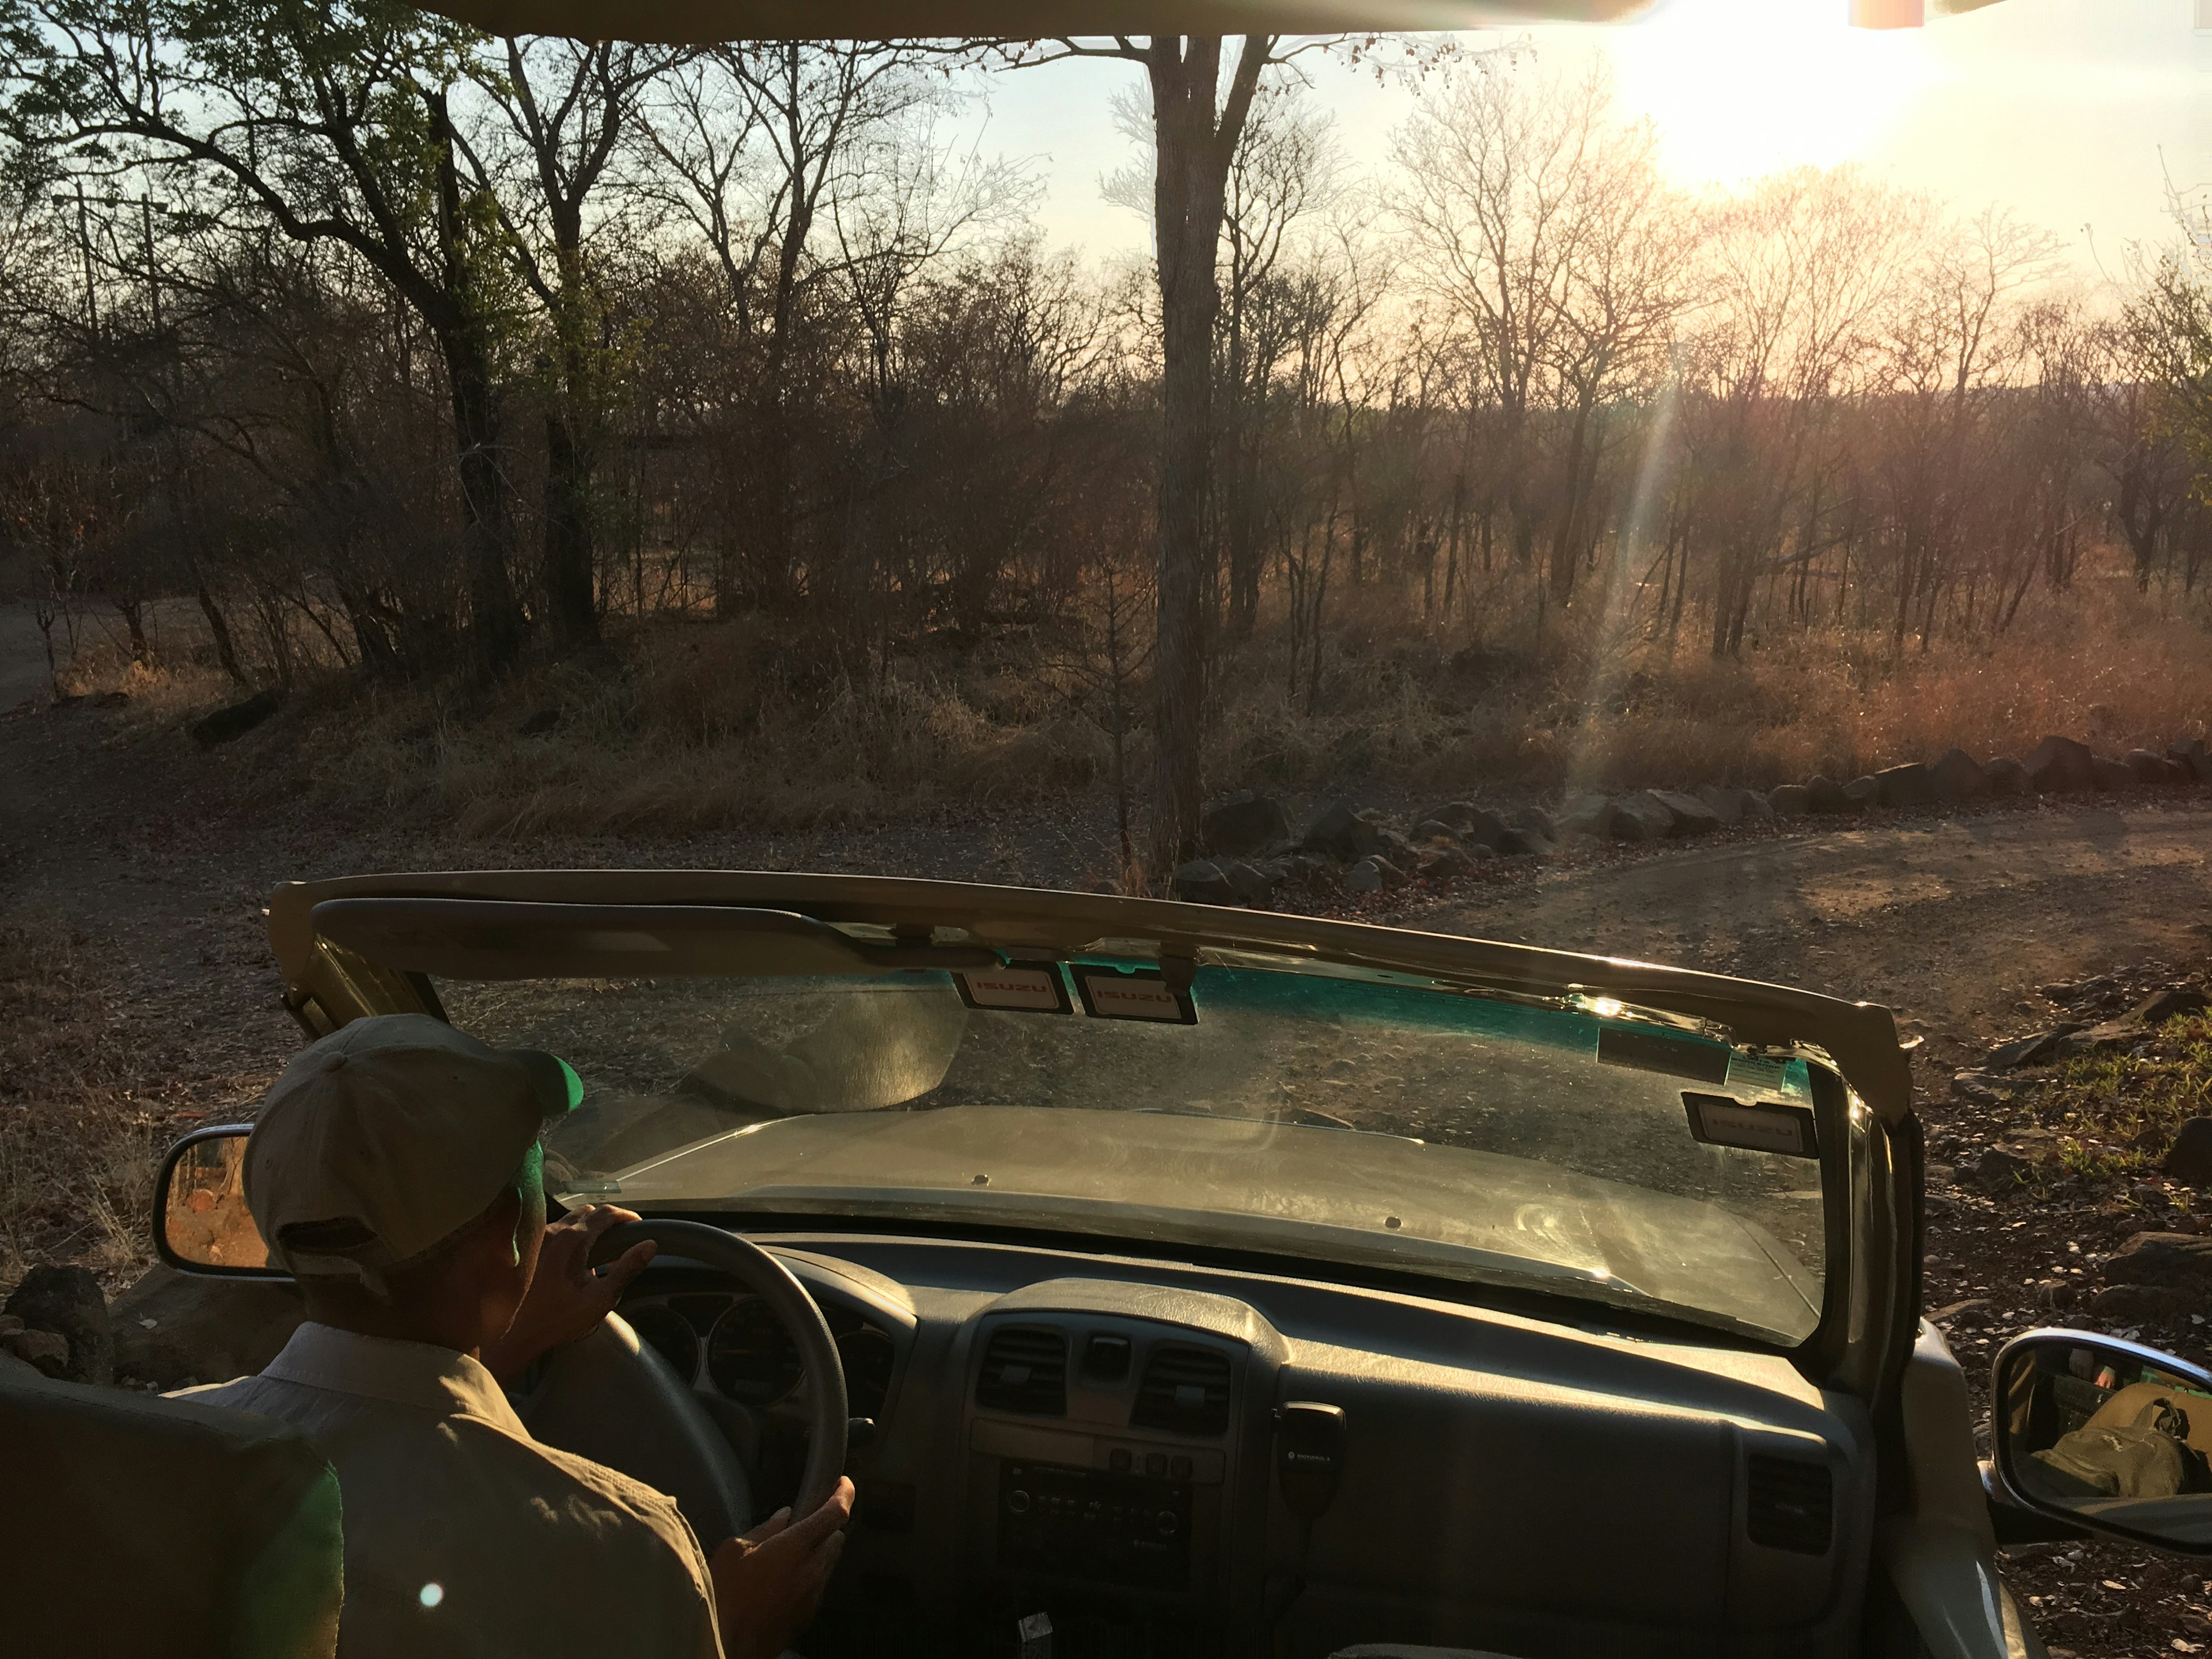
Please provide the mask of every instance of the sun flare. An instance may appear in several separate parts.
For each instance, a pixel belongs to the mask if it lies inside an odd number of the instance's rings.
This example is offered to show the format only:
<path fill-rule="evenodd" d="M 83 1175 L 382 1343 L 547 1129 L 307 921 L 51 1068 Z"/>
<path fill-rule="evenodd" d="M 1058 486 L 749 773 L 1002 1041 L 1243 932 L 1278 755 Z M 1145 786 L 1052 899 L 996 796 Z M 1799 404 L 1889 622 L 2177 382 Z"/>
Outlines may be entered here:
<path fill-rule="evenodd" d="M 1666 167 L 1684 184 L 1731 183 L 1800 165 L 1829 167 L 1863 158 L 1875 149 L 1900 116 L 1941 77 L 1921 30 L 1868 31 L 1847 27 L 1843 0 L 1666 0 L 1638 23 L 1613 31 L 1607 42 L 1625 106 L 1650 114 L 1660 132 Z"/>

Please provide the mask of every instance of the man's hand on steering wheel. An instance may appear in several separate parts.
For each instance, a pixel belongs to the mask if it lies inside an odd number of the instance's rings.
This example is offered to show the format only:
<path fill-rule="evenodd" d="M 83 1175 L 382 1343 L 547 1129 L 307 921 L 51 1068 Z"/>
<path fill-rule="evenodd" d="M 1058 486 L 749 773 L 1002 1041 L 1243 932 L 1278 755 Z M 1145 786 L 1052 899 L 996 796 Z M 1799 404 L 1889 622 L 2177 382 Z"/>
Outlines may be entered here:
<path fill-rule="evenodd" d="M 851 1480 L 841 1478 L 828 1500 L 811 1515 L 794 1522 L 785 1509 L 743 1537 L 729 1540 L 714 1553 L 710 1565 L 726 1659 L 774 1659 L 787 1650 L 812 1619 L 844 1544 L 844 1527 L 850 1516 L 854 1491 Z"/>
<path fill-rule="evenodd" d="M 508 1332 L 483 1349 L 482 1361 L 502 1383 L 509 1382 L 544 1353 L 586 1335 L 613 1310 L 625 1289 L 652 1259 L 659 1248 L 650 1241 L 636 1244 L 595 1276 L 588 1265 L 592 1249 L 600 1236 L 617 1224 L 638 1221 L 638 1214 L 617 1206 L 580 1206 L 545 1227 L 535 1272 Z"/>

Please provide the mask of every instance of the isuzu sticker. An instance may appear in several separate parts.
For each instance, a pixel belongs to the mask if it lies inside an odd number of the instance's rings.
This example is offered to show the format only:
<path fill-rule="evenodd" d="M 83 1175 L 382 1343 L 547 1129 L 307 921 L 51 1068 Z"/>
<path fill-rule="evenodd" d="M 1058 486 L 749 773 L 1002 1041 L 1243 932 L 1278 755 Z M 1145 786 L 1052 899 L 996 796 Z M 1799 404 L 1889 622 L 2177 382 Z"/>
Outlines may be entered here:
<path fill-rule="evenodd" d="M 1065 985 L 1056 964 L 1016 963 L 996 969 L 956 971 L 954 977 L 963 1000 L 969 1007 L 976 1009 L 1071 1014 L 1073 1010 Z"/>
<path fill-rule="evenodd" d="M 1731 1097 L 1685 1091 L 1682 1096 L 1692 1134 L 1701 1143 L 1807 1158 L 1818 1158 L 1816 1121 L 1811 1108 L 1771 1102 L 1747 1103 Z"/>
<path fill-rule="evenodd" d="M 1085 1012 L 1093 1018 L 1194 1024 L 1198 1022 L 1194 1006 L 1188 994 L 1169 985 L 1161 973 L 1155 969 L 1121 970 L 1079 966 L 1073 970 Z"/>

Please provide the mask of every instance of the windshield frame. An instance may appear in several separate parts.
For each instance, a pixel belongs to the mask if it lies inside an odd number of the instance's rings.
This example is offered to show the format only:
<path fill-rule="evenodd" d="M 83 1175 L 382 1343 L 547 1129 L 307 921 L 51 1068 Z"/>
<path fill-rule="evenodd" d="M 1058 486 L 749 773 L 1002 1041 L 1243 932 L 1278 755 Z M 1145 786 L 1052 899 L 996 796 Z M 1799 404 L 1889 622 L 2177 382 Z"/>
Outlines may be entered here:
<path fill-rule="evenodd" d="M 768 908 L 829 924 L 869 949 L 872 972 L 893 962 L 883 951 L 915 951 L 910 965 L 939 965 L 933 955 L 976 950 L 1071 958 L 1089 953 L 1151 957 L 1170 977 L 1194 971 L 1202 952 L 1218 951 L 1402 974 L 1510 997 L 1605 998 L 1690 1022 L 1723 1025 L 1743 1045 L 1795 1050 L 1808 1058 L 1815 1088 L 1827 1249 L 1821 1317 L 1814 1333 L 1795 1348 L 1682 1321 L 1680 1330 L 1789 1355 L 1810 1378 L 1878 1376 L 1894 1370 L 1898 1335 L 1917 1313 L 1917 1250 L 1863 1252 L 1869 1227 L 1912 1230 L 1911 1170 L 1890 1131 L 1911 1122 L 1911 1071 L 1888 1009 L 1790 988 L 1625 959 L 1278 913 L 972 884 L 757 872 L 637 871 L 502 871 L 404 873 L 287 884 L 271 896 L 270 933 L 287 981 L 286 1004 L 312 1036 L 363 1014 L 415 1011 L 445 1016 L 418 951 L 434 948 L 450 920 L 501 905 L 510 921 L 531 907 L 561 907 L 569 927 L 583 906 L 678 907 L 690 916 Z M 1434 1277 L 1347 1271 L 1305 1257 L 1283 1256 L 1278 1268 L 1297 1279 L 1383 1279 L 1416 1294 L 1491 1303 L 1506 1291 Z M 1856 1178 L 1854 1112 L 1888 1151 L 1871 1181 Z M 1551 1304 L 1618 1323 L 1632 1313 L 1613 1303 L 1556 1295 Z M 763 1210 L 759 1220 L 818 1231 L 823 1216 Z M 538 978 L 525 932 L 507 978 Z M 702 1203 L 696 1213 L 754 1214 Z M 1099 1242 L 1127 1255 L 1130 1240 Z"/>

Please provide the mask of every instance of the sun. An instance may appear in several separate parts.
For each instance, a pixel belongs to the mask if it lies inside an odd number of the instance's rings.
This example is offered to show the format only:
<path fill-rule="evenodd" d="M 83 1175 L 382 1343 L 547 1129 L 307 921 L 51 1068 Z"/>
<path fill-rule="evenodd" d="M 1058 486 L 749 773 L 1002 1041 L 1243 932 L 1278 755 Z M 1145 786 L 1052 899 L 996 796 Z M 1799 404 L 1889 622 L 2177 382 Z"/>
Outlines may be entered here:
<path fill-rule="evenodd" d="M 1659 131 L 1665 167 L 1681 184 L 1729 184 L 1801 165 L 1831 167 L 1869 156 L 1900 118 L 1943 77 L 1919 30 L 1869 31 L 1848 27 L 1844 0 L 1662 0 L 1639 21 L 1606 31 L 1621 106 L 1628 112 L 1650 116 Z"/>

